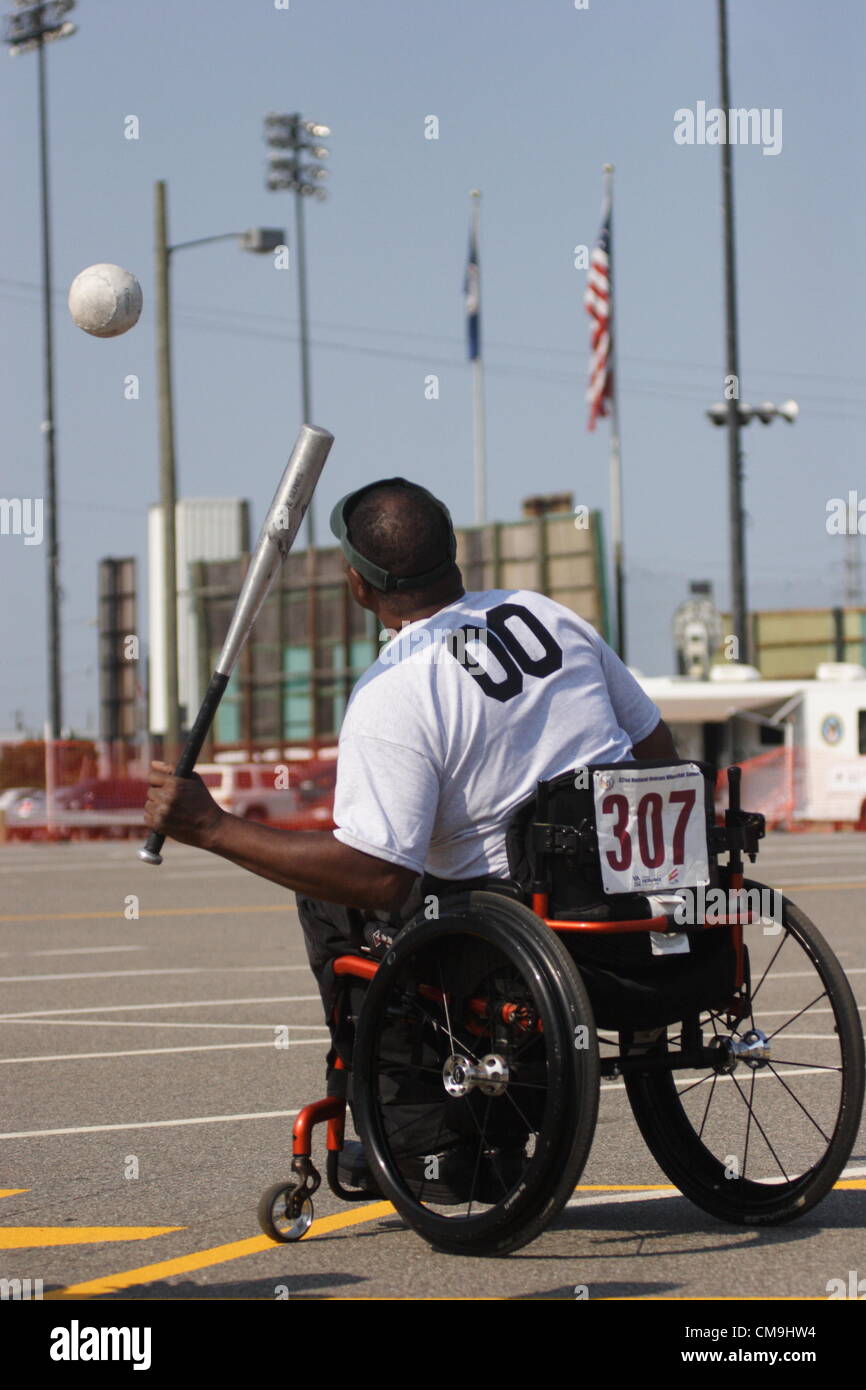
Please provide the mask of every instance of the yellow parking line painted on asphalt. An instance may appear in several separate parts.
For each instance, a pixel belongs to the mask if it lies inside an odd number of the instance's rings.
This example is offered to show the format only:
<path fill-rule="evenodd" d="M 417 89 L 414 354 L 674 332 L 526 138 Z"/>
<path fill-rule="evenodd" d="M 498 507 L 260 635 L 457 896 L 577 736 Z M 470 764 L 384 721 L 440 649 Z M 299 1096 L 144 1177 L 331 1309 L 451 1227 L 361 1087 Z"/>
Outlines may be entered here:
<path fill-rule="evenodd" d="M 173 1259 L 88 1281 L 46 1294 L 45 1299 L 75 1299 L 106 1294 L 139 1285 L 157 1282 L 175 1275 L 227 1262 L 276 1248 L 279 1244 L 263 1234 Z M 393 1214 L 394 1210 L 390 1203 L 384 1201 L 364 1206 L 360 1209 L 325 1217 L 314 1221 L 305 1240 L 333 1231 L 370 1221 Z"/>
<path fill-rule="evenodd" d="M 578 1192 L 593 1191 L 604 1192 L 627 1191 L 650 1191 L 663 1190 L 678 1191 L 673 1184 L 633 1184 L 611 1185 L 582 1185 L 577 1186 L 574 1190 Z"/>
<path fill-rule="evenodd" d="M 52 1226 L 0 1227 L 0 1249 L 46 1248 L 50 1247 L 109 1242 L 141 1240 L 186 1229 L 182 1226 L 157 1227 L 153 1226 L 94 1226 L 90 1227 Z"/>
<path fill-rule="evenodd" d="M 0 1199 L 8 1196 L 22 1194 L 31 1190 L 29 1189 L 0 1189 Z"/>
<path fill-rule="evenodd" d="M 858 881 L 846 882 L 829 884 L 825 883 L 797 883 L 790 885 L 776 885 L 776 891 L 784 893 L 795 893 L 799 890 L 818 890 L 830 892 L 835 891 L 849 891 L 857 889 L 863 891 L 866 886 L 862 880 Z"/>
<path fill-rule="evenodd" d="M 233 1261 L 274 1248 L 279 1245 L 264 1234 L 119 1273 L 101 1277 L 45 1294 L 45 1299 L 61 1300 L 94 1297 L 163 1280 L 176 1275 Z M 318 1236 L 374 1221 L 394 1214 L 395 1210 L 389 1202 L 381 1201 L 315 1220 L 304 1239 L 308 1241 Z M 671 1184 L 618 1184 L 614 1185 L 578 1185 L 576 1192 L 596 1192 L 679 1191 Z M 834 1185 L 840 1189 L 866 1189 L 866 1179 L 842 1179 Z"/>
<path fill-rule="evenodd" d="M 140 919 L 157 917 L 224 914 L 238 912 L 247 915 L 255 913 L 283 913 L 294 910 L 287 905 L 259 905 L 253 906 L 240 905 L 236 906 L 224 906 L 153 909 L 143 910 L 140 914 Z M 19 923 L 42 921 L 57 921 L 115 919 L 122 918 L 122 913 L 117 910 L 110 911 L 0 915 L 0 923 Z"/>

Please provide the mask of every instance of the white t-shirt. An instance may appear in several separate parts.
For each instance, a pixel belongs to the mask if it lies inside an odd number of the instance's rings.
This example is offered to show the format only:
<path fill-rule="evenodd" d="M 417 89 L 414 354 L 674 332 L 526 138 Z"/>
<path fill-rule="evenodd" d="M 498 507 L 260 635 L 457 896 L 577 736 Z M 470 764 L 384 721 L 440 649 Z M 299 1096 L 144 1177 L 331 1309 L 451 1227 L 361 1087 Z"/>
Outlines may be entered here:
<path fill-rule="evenodd" d="M 530 591 L 493 590 L 467 594 L 431 617 L 407 625 L 386 646 L 352 692 L 340 734 L 334 815 L 337 840 L 375 857 L 448 880 L 508 874 L 504 832 L 515 809 L 535 791 L 536 783 L 579 765 L 628 759 L 633 744 L 648 736 L 660 719 L 659 711 L 613 651 L 587 622 L 551 599 Z"/>

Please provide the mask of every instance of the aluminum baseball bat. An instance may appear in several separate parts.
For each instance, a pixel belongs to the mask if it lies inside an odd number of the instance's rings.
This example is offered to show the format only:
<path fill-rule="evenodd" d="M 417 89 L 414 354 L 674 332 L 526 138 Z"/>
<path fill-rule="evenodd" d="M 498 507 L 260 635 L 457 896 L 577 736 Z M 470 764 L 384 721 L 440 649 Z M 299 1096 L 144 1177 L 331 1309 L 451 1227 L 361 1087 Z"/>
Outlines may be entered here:
<path fill-rule="evenodd" d="M 234 667 L 275 578 L 295 540 L 333 442 L 333 435 L 325 429 L 305 424 L 301 428 L 293 450 L 262 527 L 217 664 L 194 723 L 188 734 L 175 769 L 176 777 L 190 777 Z M 137 856 L 146 863 L 156 866 L 162 862 L 161 850 L 165 837 L 161 832 L 151 831 Z"/>

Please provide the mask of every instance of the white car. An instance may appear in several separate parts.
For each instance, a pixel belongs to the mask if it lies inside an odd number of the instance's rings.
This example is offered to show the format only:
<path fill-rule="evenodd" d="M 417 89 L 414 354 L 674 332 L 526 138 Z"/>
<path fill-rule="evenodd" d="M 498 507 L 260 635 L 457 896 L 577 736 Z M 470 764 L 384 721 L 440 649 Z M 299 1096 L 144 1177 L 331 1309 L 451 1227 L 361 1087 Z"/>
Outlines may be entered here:
<path fill-rule="evenodd" d="M 30 825 L 44 821 L 45 807 L 45 789 L 26 787 L 14 787 L 0 792 L 0 813 L 4 815 L 7 828 Z"/>
<path fill-rule="evenodd" d="M 282 786 L 277 784 L 288 780 L 286 765 L 276 763 L 258 764 L 201 764 L 196 769 L 216 802 L 225 810 L 242 818 L 264 822 L 288 820 L 298 815 L 303 806 L 297 786 Z"/>

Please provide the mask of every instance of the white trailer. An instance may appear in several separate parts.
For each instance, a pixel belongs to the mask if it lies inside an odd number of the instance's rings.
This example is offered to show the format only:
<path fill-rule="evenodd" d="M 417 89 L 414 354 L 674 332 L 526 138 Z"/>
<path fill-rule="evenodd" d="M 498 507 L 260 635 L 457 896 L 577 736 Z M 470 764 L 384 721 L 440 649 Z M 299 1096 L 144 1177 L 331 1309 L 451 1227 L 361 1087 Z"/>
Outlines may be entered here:
<path fill-rule="evenodd" d="M 811 680 L 762 680 L 754 668 L 733 665 L 712 668 L 710 680 L 675 677 L 637 677 L 670 726 L 681 756 L 702 758 L 722 768 L 735 761 L 744 767 L 743 804 L 766 813 L 771 824 L 856 823 L 866 826 L 866 668 L 846 663 L 825 663 Z"/>

